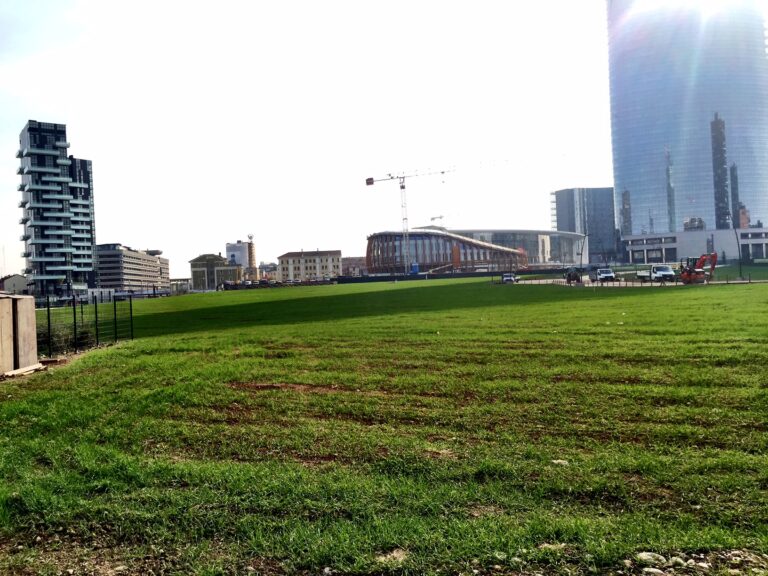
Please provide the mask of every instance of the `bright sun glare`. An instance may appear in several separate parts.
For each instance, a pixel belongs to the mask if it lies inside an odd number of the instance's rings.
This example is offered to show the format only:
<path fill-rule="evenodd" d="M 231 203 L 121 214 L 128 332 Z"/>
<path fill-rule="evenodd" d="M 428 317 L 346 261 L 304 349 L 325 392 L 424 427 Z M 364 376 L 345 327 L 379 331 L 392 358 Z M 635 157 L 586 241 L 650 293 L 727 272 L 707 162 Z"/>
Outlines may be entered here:
<path fill-rule="evenodd" d="M 698 8 L 705 20 L 722 11 L 739 4 L 744 4 L 744 0 L 642 0 L 633 4 L 632 11 L 636 13 L 673 7 L 685 9 Z M 765 16 L 768 17 L 768 0 L 756 0 L 755 4 L 759 7 Z"/>

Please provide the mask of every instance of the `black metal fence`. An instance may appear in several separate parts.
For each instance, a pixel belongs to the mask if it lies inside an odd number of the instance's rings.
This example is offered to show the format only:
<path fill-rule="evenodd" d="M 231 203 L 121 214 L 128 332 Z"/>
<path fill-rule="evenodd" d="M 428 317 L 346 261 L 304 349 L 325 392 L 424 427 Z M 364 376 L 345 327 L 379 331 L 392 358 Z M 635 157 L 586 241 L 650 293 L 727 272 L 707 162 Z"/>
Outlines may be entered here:
<path fill-rule="evenodd" d="M 90 297 L 50 298 L 36 301 L 38 355 L 52 357 L 57 354 L 80 351 L 121 340 L 133 338 L 133 305 L 131 295 L 123 298 L 113 296 L 106 298 L 95 295 Z"/>

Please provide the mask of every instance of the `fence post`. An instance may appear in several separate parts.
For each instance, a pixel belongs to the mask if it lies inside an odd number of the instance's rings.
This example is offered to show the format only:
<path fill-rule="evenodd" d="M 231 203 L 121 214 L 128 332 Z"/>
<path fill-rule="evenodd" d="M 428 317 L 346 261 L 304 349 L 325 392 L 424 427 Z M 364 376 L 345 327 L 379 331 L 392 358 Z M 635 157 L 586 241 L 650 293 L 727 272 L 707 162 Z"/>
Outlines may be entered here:
<path fill-rule="evenodd" d="M 52 351 L 52 336 L 51 319 L 51 315 L 50 296 L 46 296 L 47 314 L 47 324 L 48 346 L 49 358 L 53 358 Z"/>
<path fill-rule="evenodd" d="M 114 341 L 117 342 L 118 338 L 117 314 L 117 303 L 116 299 L 113 299 L 113 317 L 114 337 Z"/>
<path fill-rule="evenodd" d="M 99 328 L 98 305 L 98 296 L 94 293 L 94 303 L 95 325 L 95 332 L 96 344 L 98 347 L 99 343 Z"/>
<path fill-rule="evenodd" d="M 130 335 L 131 339 L 134 339 L 134 329 L 133 320 L 132 299 L 132 295 L 129 295 L 129 303 L 130 325 Z"/>
<path fill-rule="evenodd" d="M 77 305 L 75 296 L 73 294 L 72 298 L 73 320 L 73 332 L 74 336 L 73 347 L 76 354 L 77 351 Z"/>

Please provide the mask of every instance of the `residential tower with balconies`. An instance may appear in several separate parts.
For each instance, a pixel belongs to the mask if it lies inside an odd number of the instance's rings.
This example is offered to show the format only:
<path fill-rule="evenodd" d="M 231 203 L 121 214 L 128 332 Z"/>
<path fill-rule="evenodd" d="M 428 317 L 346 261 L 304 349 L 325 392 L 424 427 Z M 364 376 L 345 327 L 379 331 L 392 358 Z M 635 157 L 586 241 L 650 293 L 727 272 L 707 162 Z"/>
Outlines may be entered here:
<path fill-rule="evenodd" d="M 92 165 L 90 160 L 77 159 L 66 154 L 70 146 L 67 138 L 65 125 L 29 120 L 20 134 L 20 147 L 16 155 L 20 162 L 17 172 L 22 178 L 18 188 L 22 196 L 19 206 L 22 210 L 20 222 L 24 229 L 20 239 L 25 243 L 22 255 L 26 260 L 25 272 L 31 291 L 38 296 L 65 296 L 86 291 L 90 287 L 96 287 L 94 260 L 95 229 L 94 218 Z"/>

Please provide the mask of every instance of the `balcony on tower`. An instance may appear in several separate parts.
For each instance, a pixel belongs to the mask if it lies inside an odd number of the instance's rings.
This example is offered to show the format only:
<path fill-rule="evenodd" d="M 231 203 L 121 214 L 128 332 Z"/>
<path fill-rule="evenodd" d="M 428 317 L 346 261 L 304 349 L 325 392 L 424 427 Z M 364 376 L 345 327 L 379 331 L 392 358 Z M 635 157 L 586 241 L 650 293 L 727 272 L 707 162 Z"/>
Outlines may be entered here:
<path fill-rule="evenodd" d="M 43 216 L 47 218 L 71 218 L 75 216 L 75 214 L 71 212 L 66 212 L 62 209 L 58 210 L 47 211 L 43 212 Z"/>
<path fill-rule="evenodd" d="M 61 148 L 68 148 L 70 147 L 70 143 L 66 141 L 57 141 L 55 144 L 56 147 Z"/>
<path fill-rule="evenodd" d="M 64 227 L 64 222 L 60 220 L 52 220 L 40 219 L 34 220 L 34 219 L 29 222 L 29 226 L 43 226 L 49 228 L 60 227 Z"/>
<path fill-rule="evenodd" d="M 29 201 L 27 199 L 23 199 L 18 203 L 18 207 L 21 208 L 25 208 L 27 205 Z"/>
<path fill-rule="evenodd" d="M 29 279 L 32 281 L 46 281 L 50 280 L 57 281 L 61 281 L 66 280 L 66 275 L 37 274 L 32 274 Z"/>
<path fill-rule="evenodd" d="M 51 265 L 47 266 L 47 271 L 72 271 L 76 268 L 72 265 L 50 266 Z"/>
<path fill-rule="evenodd" d="M 60 154 L 58 149 L 52 149 L 30 148 L 25 148 L 20 151 L 23 157 L 27 157 L 33 155 L 40 155 L 59 156 Z"/>
<path fill-rule="evenodd" d="M 61 191 L 61 186 L 50 184 L 24 184 L 24 191 L 36 190 L 47 191 Z"/>
<path fill-rule="evenodd" d="M 23 174 L 38 173 L 56 174 L 60 174 L 60 169 L 53 167 L 32 165 L 23 167 Z"/>

